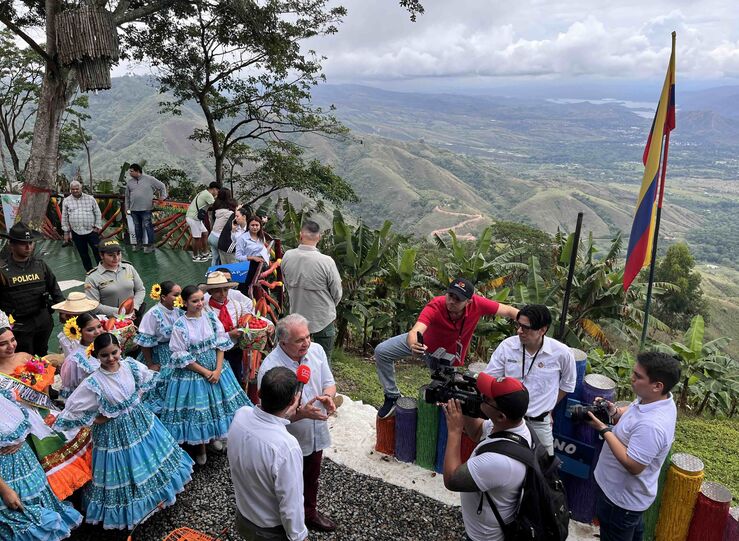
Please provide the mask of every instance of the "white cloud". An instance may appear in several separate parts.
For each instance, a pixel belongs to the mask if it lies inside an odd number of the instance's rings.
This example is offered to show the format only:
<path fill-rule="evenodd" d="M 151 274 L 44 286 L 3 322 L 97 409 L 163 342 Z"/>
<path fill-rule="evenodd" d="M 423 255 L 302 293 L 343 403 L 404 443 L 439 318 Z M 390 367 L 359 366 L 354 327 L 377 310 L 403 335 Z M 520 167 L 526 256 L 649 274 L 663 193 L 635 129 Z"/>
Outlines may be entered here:
<path fill-rule="evenodd" d="M 349 0 L 341 3 L 349 8 L 349 14 L 336 35 L 315 41 L 311 46 L 327 56 L 324 66 L 330 81 L 373 80 L 455 76 L 512 77 L 535 75 L 567 78 L 578 76 L 633 78 L 663 77 L 669 55 L 670 32 L 676 29 L 679 77 L 696 78 L 735 76 L 739 75 L 739 34 L 731 6 L 718 0 L 694 3 L 683 0 L 645 2 L 628 0 L 613 6 L 604 2 L 579 0 L 548 2 L 541 0 L 522 0 L 514 4 L 477 0 L 425 0 L 426 13 L 415 23 L 410 22 L 395 0 Z"/>

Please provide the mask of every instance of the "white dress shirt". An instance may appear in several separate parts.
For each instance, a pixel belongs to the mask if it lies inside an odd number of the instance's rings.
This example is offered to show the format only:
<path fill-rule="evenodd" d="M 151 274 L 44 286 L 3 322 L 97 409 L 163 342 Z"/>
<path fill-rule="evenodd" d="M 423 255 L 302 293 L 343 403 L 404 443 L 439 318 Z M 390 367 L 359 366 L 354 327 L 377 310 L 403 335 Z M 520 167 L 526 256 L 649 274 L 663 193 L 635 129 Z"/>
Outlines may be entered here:
<path fill-rule="evenodd" d="M 264 412 L 258 407 L 242 407 L 236 413 L 229 429 L 227 451 L 237 508 L 241 515 L 258 526 L 268 528 L 282 525 L 290 541 L 301 541 L 307 538 L 308 534 L 304 521 L 303 490 L 303 454 L 297 440 L 286 429 L 289 421 Z"/>
<path fill-rule="evenodd" d="M 304 385 L 300 404 L 304 405 L 315 397 L 323 395 L 326 388 L 336 385 L 323 348 L 315 343 L 311 343 L 309 350 L 300 363 L 306 365 L 310 368 L 310 381 Z M 290 424 L 286 429 L 298 440 L 304 456 L 306 456 L 329 447 L 331 442 L 327 421 L 308 419 L 301 419 Z M 267 371 L 275 367 L 284 366 L 296 373 L 299 364 L 290 358 L 278 345 L 264 360 L 259 370 L 257 380 L 258 387 L 260 387 L 262 378 Z M 324 406 L 318 401 L 313 404 L 321 410 Z"/>
<path fill-rule="evenodd" d="M 576 365 L 573 353 L 567 345 L 545 336 L 541 350 L 533 355 L 526 352 L 518 336 L 506 338 L 495 350 L 484 372 L 496 377 L 514 377 L 522 382 L 529 391 L 529 405 L 526 416 L 537 417 L 552 410 L 556 405 L 559 391 L 574 392 L 576 383 Z"/>
<path fill-rule="evenodd" d="M 611 431 L 627 449 L 627 456 L 646 467 L 639 475 L 630 474 L 615 457 L 608 444 L 604 443 L 594 473 L 594 477 L 608 499 L 621 508 L 637 512 L 646 510 L 654 500 L 656 496 L 660 471 L 674 440 L 677 412 L 671 392 L 669 398 L 643 405 L 637 399 L 632 403 Z"/>

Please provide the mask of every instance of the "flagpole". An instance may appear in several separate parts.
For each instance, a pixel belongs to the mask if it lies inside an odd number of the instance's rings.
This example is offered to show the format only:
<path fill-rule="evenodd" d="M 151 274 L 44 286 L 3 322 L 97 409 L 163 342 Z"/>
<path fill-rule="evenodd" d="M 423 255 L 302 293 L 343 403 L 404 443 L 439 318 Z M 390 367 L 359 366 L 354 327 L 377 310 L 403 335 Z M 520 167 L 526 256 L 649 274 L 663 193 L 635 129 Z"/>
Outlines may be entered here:
<path fill-rule="evenodd" d="M 660 189 L 656 214 L 654 235 L 652 245 L 652 250 L 649 274 L 648 283 L 647 296 L 645 304 L 643 325 L 640 343 L 640 350 L 643 350 L 646 341 L 650 308 L 656 262 L 657 258 L 657 249 L 663 201 L 667 163 L 670 134 L 669 130 L 664 137 L 660 185 Z"/>

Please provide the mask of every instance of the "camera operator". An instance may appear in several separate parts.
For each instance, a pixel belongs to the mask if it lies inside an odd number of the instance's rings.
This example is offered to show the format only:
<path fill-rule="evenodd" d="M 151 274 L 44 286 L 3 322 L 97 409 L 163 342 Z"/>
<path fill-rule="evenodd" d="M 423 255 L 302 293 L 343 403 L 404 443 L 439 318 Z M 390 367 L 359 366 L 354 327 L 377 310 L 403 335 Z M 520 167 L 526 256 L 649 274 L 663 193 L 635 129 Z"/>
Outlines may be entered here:
<path fill-rule="evenodd" d="M 531 398 L 525 418 L 536 432 L 541 444 L 546 447 L 550 456 L 554 453 L 551 411 L 566 394 L 575 390 L 576 380 L 576 366 L 574 356 L 569 347 L 554 339 L 545 336 L 552 322 L 551 313 L 545 305 L 525 305 L 516 316 L 517 336 L 510 337 L 500 343 L 492 355 L 485 372 L 495 377 L 505 376 L 518 378 L 529 390 Z"/>
<path fill-rule="evenodd" d="M 491 497 L 504 522 L 508 523 L 515 515 L 526 473 L 526 465 L 514 459 L 494 452 L 474 453 L 465 464 L 461 464 L 460 453 L 461 434 L 463 429 L 473 441 L 479 441 L 477 448 L 500 438 L 496 434 L 506 432 L 517 435 L 531 445 L 532 436 L 523 418 L 529 404 L 529 393 L 517 378 L 496 378 L 482 372 L 477 378 L 477 388 L 482 396 L 481 411 L 489 420 L 463 416 L 460 403 L 456 398 L 442 405 L 447 421 L 448 437 L 444 460 L 443 476 L 445 487 L 449 490 L 461 493 L 461 505 L 467 540 L 478 541 L 503 541 L 503 533 L 490 505 L 486 500 Z"/>
<path fill-rule="evenodd" d="M 445 296 L 434 297 L 423 309 L 410 332 L 393 337 L 379 344 L 375 349 L 375 363 L 379 380 L 384 390 L 385 400 L 378 412 L 379 418 L 386 418 L 394 412 L 396 401 L 400 396 L 395 377 L 395 361 L 415 354 L 422 355 L 427 351 L 433 354 L 439 347 L 455 357 L 453 365 L 458 366 L 463 364 L 473 333 L 481 316 L 498 315 L 514 319 L 519 311 L 510 306 L 502 304 L 474 294 L 474 286 L 469 280 L 460 277 L 451 282 Z M 423 337 L 423 344 L 418 339 L 419 332 Z"/>
<path fill-rule="evenodd" d="M 617 408 L 609 402 L 609 414 L 616 425 L 612 428 L 600 421 L 591 412 L 589 424 L 598 431 L 605 441 L 594 474 L 599 489 L 596 505 L 596 514 L 600 523 L 600 540 L 605 541 L 638 541 L 642 539 L 643 526 L 642 515 L 655 499 L 660 471 L 674 439 L 676 420 L 676 406 L 670 391 L 680 379 L 680 362 L 667 354 L 656 352 L 642 352 L 638 356 L 632 372 L 631 385 L 637 399 L 628 406 Z"/>

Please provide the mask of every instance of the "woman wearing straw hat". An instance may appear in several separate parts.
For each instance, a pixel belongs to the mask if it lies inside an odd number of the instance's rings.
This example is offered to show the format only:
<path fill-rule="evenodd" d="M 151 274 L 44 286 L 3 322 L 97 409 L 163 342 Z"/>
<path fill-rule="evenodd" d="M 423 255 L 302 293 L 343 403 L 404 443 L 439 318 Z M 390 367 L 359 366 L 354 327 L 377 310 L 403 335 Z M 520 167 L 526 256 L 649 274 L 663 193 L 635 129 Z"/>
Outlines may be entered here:
<path fill-rule="evenodd" d="M 100 304 L 98 300 L 89 299 L 83 292 L 70 292 L 65 300 L 56 304 L 52 305 L 52 309 L 59 312 L 59 320 L 64 325 L 70 318 L 89 312 L 94 312 Z M 62 329 L 57 336 L 60 347 L 65 358 L 74 352 L 79 344 L 78 340 L 68 338 Z"/>
<path fill-rule="evenodd" d="M 205 444 L 212 442 L 216 450 L 224 449 L 221 440 L 225 438 L 234 415 L 240 407 L 252 404 L 240 387 L 228 363 L 224 363 L 224 352 L 232 348 L 233 344 L 214 312 L 204 312 L 203 292 L 196 286 L 190 285 L 182 290 L 181 296 L 186 314 L 175 322 L 170 341 L 172 373 L 167 388 L 163 406 L 160 415 L 162 422 L 178 442 L 197 446 L 195 461 L 202 466 L 207 460 Z"/>

